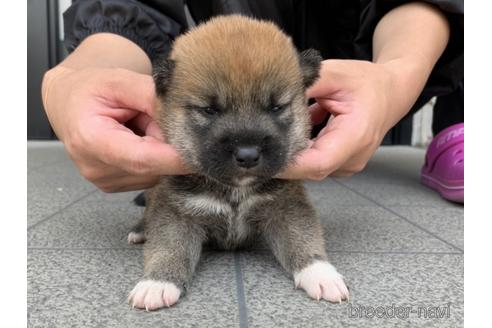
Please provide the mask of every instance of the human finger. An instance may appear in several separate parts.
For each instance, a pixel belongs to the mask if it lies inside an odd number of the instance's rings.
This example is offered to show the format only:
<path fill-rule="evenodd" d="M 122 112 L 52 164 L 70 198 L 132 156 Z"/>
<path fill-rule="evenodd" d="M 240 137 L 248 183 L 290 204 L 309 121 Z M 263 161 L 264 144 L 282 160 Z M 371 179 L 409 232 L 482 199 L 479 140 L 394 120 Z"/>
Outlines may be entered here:
<path fill-rule="evenodd" d="M 151 136 L 139 137 L 125 127 L 115 122 L 115 126 L 111 127 L 107 127 L 97 135 L 98 141 L 94 143 L 96 149 L 96 153 L 100 154 L 101 160 L 107 164 L 119 167 L 131 174 L 140 175 L 173 175 L 186 174 L 188 170 L 177 151 L 173 146 L 162 142 Z"/>
<path fill-rule="evenodd" d="M 321 124 L 329 113 L 317 103 L 315 103 L 310 106 L 309 105 L 309 110 L 312 124 L 315 125 Z"/>
<path fill-rule="evenodd" d="M 107 103 L 109 107 L 118 108 L 118 107 L 132 109 L 145 113 L 151 117 L 155 116 L 157 105 L 157 100 L 155 92 L 155 85 L 152 77 L 148 75 L 138 73 L 123 69 L 117 69 L 117 74 L 114 74 L 115 69 L 113 69 L 105 82 L 105 88 L 101 89 L 100 95 Z"/>
<path fill-rule="evenodd" d="M 316 139 L 311 147 L 303 151 L 295 159 L 294 163 L 287 168 L 279 177 L 290 179 L 304 179 L 321 180 L 325 178 L 334 171 L 338 169 L 349 158 L 353 148 L 351 140 L 351 131 L 342 127 L 328 128 L 326 133 Z"/>

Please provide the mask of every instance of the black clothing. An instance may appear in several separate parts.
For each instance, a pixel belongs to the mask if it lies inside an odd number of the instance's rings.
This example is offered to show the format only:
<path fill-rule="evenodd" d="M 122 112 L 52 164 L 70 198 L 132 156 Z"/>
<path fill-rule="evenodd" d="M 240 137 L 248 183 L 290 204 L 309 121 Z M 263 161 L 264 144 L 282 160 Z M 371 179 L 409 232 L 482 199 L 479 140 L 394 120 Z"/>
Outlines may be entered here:
<path fill-rule="evenodd" d="M 449 94 L 438 97 L 436 102 L 434 106 L 433 117 L 432 131 L 434 135 L 436 135 L 443 130 L 448 127 L 455 124 L 464 122 L 464 87 L 463 83 L 460 83 L 457 89 L 453 92 Z"/>
<path fill-rule="evenodd" d="M 211 0 L 147 0 L 143 1 L 129 0 L 75 0 L 64 14 L 65 45 L 69 51 L 73 51 L 86 36 L 99 32 L 112 32 L 128 38 L 140 46 L 153 61 L 169 52 L 173 40 L 188 29 L 184 6 L 185 2 L 193 18 L 197 24 L 215 15 L 237 13 L 274 21 L 291 37 L 299 50 L 314 48 L 320 51 L 324 59 L 334 58 L 372 60 L 372 38 L 375 27 L 381 18 L 389 11 L 397 6 L 411 1 L 393 0 Z M 463 55 L 464 33 L 463 17 L 464 7 L 463 0 L 428 0 L 424 2 L 436 5 L 444 12 L 450 23 L 451 35 L 448 46 L 436 65 L 425 87 L 410 114 L 418 109 L 432 97 L 450 94 L 458 90 L 463 79 Z"/>
<path fill-rule="evenodd" d="M 186 3 L 194 19 L 197 23 L 207 20 L 212 16 L 222 14 L 240 13 L 276 22 L 291 37 L 299 50 L 314 48 L 320 51 L 324 59 L 331 58 L 372 60 L 372 37 L 374 29 L 379 20 L 391 9 L 408 1 L 388 0 L 384 1 L 356 0 L 332 0 L 328 1 L 296 0 L 214 0 L 210 1 L 198 0 L 188 0 Z M 65 34 L 65 44 L 70 52 L 88 35 L 98 32 L 112 32 L 128 38 L 140 46 L 147 54 L 153 60 L 168 53 L 173 39 L 188 29 L 183 0 L 149 0 L 145 1 L 123 0 L 76 0 L 64 14 Z M 463 78 L 463 0 L 431 0 L 427 1 L 440 7 L 449 19 L 453 31 L 448 47 L 436 66 L 423 93 L 424 98 L 449 93 L 457 89 Z"/>

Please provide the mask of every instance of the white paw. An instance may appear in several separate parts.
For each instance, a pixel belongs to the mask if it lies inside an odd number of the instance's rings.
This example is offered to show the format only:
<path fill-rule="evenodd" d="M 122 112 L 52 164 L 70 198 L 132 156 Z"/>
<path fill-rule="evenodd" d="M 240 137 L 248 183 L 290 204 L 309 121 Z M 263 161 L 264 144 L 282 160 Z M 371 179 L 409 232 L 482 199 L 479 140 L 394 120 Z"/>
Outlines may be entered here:
<path fill-rule="evenodd" d="M 133 232 L 133 231 L 128 234 L 128 243 L 130 244 L 134 244 L 143 243 L 145 240 L 145 236 L 143 232 Z"/>
<path fill-rule="evenodd" d="M 158 309 L 164 307 L 164 306 L 169 307 L 176 303 L 180 297 L 181 291 L 176 286 L 176 285 L 170 282 L 151 280 L 144 280 L 139 282 L 129 294 L 128 301 L 135 307 L 149 311 Z"/>
<path fill-rule="evenodd" d="M 294 273 L 294 279 L 296 288 L 299 287 L 305 290 L 310 297 L 317 300 L 324 299 L 328 301 L 340 303 L 344 300 L 349 300 L 349 292 L 344 282 L 342 275 L 338 273 L 334 266 L 326 261 L 320 261 L 318 260 L 301 270 L 300 272 Z"/>

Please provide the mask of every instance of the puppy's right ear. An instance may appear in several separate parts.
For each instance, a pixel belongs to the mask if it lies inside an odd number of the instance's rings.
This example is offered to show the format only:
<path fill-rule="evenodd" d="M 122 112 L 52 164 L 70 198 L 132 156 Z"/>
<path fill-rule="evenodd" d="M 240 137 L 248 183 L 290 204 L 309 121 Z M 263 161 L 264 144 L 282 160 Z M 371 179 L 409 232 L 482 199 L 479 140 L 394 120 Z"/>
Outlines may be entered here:
<path fill-rule="evenodd" d="M 153 78 L 155 83 L 156 91 L 157 96 L 164 96 L 168 90 L 171 82 L 172 76 L 175 66 L 174 60 L 167 58 L 160 59 L 155 66 L 154 64 L 153 71 Z"/>

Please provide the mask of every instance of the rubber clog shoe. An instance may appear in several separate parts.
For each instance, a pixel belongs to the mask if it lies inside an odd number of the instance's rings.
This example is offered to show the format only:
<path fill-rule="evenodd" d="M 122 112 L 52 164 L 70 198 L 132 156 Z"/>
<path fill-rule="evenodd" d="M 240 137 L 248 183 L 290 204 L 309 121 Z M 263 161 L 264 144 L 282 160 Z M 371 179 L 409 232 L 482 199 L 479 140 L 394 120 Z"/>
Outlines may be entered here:
<path fill-rule="evenodd" d="M 449 127 L 437 134 L 432 141 L 427 150 L 425 163 L 421 171 L 421 182 L 426 186 L 439 192 L 442 197 L 453 202 L 464 203 L 464 123 L 460 123 Z"/>

